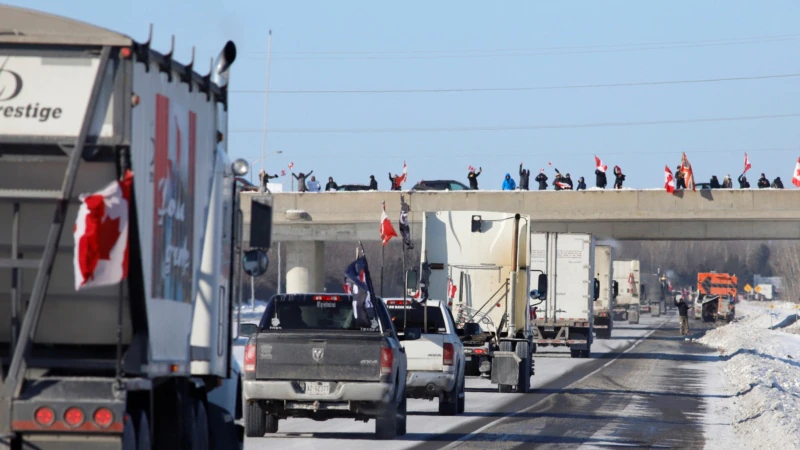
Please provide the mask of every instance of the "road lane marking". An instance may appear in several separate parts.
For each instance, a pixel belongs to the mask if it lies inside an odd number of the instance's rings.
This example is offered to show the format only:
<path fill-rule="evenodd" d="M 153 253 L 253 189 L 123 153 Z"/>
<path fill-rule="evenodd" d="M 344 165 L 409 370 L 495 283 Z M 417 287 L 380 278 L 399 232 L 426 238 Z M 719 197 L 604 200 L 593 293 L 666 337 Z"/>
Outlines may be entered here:
<path fill-rule="evenodd" d="M 546 396 L 532 405 L 502 417 L 464 436 L 442 448 L 443 450 L 456 448 L 456 447 L 489 429 L 498 425 L 508 419 L 535 409 L 540 404 L 552 396 L 558 395 L 554 393 Z M 598 373 L 613 363 L 623 355 L 631 351 L 669 321 L 670 320 L 664 320 L 655 328 L 646 334 L 638 340 L 630 347 L 605 364 L 578 380 L 564 387 L 565 389 L 572 385 L 579 383 Z"/>

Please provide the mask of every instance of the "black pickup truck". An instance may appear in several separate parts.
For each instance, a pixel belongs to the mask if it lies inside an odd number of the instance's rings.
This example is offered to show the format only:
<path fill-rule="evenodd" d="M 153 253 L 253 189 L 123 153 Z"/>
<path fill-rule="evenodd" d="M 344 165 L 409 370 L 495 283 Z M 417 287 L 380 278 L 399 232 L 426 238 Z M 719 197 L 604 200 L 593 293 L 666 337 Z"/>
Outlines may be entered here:
<path fill-rule="evenodd" d="M 365 421 L 375 418 L 375 431 L 379 439 L 390 439 L 406 434 L 406 377 L 407 360 L 383 300 L 377 299 L 375 306 L 378 320 L 361 317 L 353 306 L 353 296 L 346 294 L 283 294 L 273 296 L 268 302 L 258 328 L 245 346 L 243 391 L 246 405 L 245 428 L 248 437 L 263 437 L 265 433 L 277 433 L 279 420 L 291 417 L 324 420 L 335 418 L 352 418 Z"/>

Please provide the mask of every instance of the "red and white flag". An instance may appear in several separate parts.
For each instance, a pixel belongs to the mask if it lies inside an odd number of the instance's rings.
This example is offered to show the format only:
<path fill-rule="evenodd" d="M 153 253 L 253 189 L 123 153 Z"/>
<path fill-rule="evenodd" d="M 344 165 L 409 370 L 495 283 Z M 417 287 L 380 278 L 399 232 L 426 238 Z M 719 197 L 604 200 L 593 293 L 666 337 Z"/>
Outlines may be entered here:
<path fill-rule="evenodd" d="M 572 189 L 569 184 L 560 181 L 556 181 L 554 184 L 560 187 L 564 190 L 570 190 Z"/>
<path fill-rule="evenodd" d="M 454 299 L 456 294 L 457 288 L 455 284 L 453 283 L 452 278 L 448 278 L 448 290 L 447 294 L 449 299 Z"/>
<path fill-rule="evenodd" d="M 608 167 L 607 165 L 603 164 L 602 160 L 598 157 L 595 154 L 596 168 L 597 170 L 601 170 L 600 171 L 605 173 Z"/>
<path fill-rule="evenodd" d="M 131 196 L 132 174 L 129 170 L 122 181 L 115 181 L 102 190 L 93 194 L 81 196 L 81 202 L 73 231 L 75 244 L 74 253 L 75 290 L 116 284 L 127 278 L 128 268 L 128 240 L 129 206 Z"/>
<path fill-rule="evenodd" d="M 792 177 L 792 182 L 795 186 L 800 187 L 800 158 L 798 158 L 794 172 L 793 179 Z"/>
<path fill-rule="evenodd" d="M 682 158 L 680 169 L 684 176 L 685 184 L 687 189 L 691 189 L 695 192 L 696 188 L 693 175 L 693 171 L 691 165 L 688 160 L 685 153 L 683 153 Z"/>
<path fill-rule="evenodd" d="M 405 182 L 407 179 L 407 166 L 405 160 L 402 175 L 396 176 L 395 178 L 394 185 L 395 183 L 395 188 L 399 190 Z"/>
<path fill-rule="evenodd" d="M 286 176 L 286 172 L 285 170 L 281 170 L 281 174 L 279 175 L 283 176 Z"/>
<path fill-rule="evenodd" d="M 751 167 L 751 165 L 747 153 L 745 153 L 744 156 L 744 169 L 743 174 L 747 172 Z"/>
<path fill-rule="evenodd" d="M 392 237 L 396 237 L 397 234 L 392 225 L 386 213 L 385 206 L 385 202 L 383 202 L 383 206 L 381 216 L 380 232 L 382 240 L 384 247 Z"/>
<path fill-rule="evenodd" d="M 633 272 L 630 272 L 628 280 L 628 282 L 631 288 L 631 292 L 633 292 L 634 286 L 634 276 Z"/>
<path fill-rule="evenodd" d="M 474 166 L 470 165 L 469 164 L 468 171 L 470 172 L 474 172 L 475 170 Z"/>
<path fill-rule="evenodd" d="M 291 170 L 293 169 L 294 165 L 293 161 L 292 163 L 291 161 L 289 165 L 288 164 L 288 169 Z"/>
<path fill-rule="evenodd" d="M 664 184 L 665 190 L 669 193 L 673 193 L 675 189 L 674 182 L 674 178 L 672 173 L 668 165 L 666 166 L 665 167 L 665 186 Z"/>

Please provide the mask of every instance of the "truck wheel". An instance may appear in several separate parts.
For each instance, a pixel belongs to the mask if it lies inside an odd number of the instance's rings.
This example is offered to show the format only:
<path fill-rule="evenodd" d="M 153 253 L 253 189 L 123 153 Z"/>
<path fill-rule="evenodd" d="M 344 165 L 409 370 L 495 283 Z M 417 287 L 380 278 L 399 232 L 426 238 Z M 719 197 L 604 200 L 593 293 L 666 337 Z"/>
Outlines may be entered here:
<path fill-rule="evenodd" d="M 456 384 L 451 391 L 446 393 L 440 397 L 439 402 L 439 415 L 446 416 L 452 416 L 457 415 L 458 411 L 458 395 L 460 387 L 459 386 L 460 383 L 457 380 Z"/>
<path fill-rule="evenodd" d="M 152 450 L 150 431 L 149 423 L 145 412 L 141 411 L 139 414 L 139 419 L 137 429 L 137 443 L 136 450 Z"/>
<path fill-rule="evenodd" d="M 531 356 L 528 342 L 518 342 L 515 351 L 516 355 L 521 359 L 519 371 L 517 390 L 518 393 L 525 393 L 529 392 L 531 371 Z"/>
<path fill-rule="evenodd" d="M 590 358 L 591 350 L 591 345 L 589 345 L 587 349 L 582 351 L 580 357 L 583 358 Z"/>
<path fill-rule="evenodd" d="M 266 433 L 266 413 L 258 402 L 249 402 L 245 412 L 245 433 L 247 437 L 263 437 Z"/>
<path fill-rule="evenodd" d="M 397 420 L 398 406 L 393 404 L 386 406 L 381 410 L 376 418 L 375 428 L 376 438 L 383 440 L 387 440 L 396 439 L 398 432 L 398 422 Z"/>
<path fill-rule="evenodd" d="M 397 435 L 402 436 L 406 435 L 407 431 L 407 398 L 404 392 L 401 403 L 398 409 L 398 412 L 396 420 L 397 422 Z"/>
<path fill-rule="evenodd" d="M 458 401 L 457 408 L 457 413 L 462 415 L 465 411 L 465 378 L 462 378 L 460 388 Z"/>
<path fill-rule="evenodd" d="M 122 450 L 137 450 L 136 446 L 137 446 L 136 432 L 133 421 L 130 416 L 126 413 L 123 420 L 124 422 L 124 426 L 122 436 Z"/>
<path fill-rule="evenodd" d="M 266 414 L 265 421 L 265 428 L 267 434 L 273 434 L 278 432 L 279 424 L 279 416 L 272 414 Z"/>
<path fill-rule="evenodd" d="M 581 357 L 581 350 L 571 349 L 570 350 L 570 354 L 571 358 L 577 358 Z"/>
<path fill-rule="evenodd" d="M 207 411 L 204 402 L 200 399 L 196 399 L 194 408 L 195 414 L 194 420 L 195 421 L 192 450 L 210 450 L 209 431 L 208 433 L 209 427 Z"/>

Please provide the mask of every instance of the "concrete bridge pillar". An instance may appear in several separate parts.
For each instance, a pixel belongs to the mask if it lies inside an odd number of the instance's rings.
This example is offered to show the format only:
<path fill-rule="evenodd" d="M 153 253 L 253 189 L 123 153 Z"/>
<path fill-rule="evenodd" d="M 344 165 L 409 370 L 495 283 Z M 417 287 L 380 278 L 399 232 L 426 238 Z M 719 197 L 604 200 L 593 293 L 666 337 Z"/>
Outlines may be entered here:
<path fill-rule="evenodd" d="M 290 241 L 284 243 L 286 250 L 286 293 L 295 293 L 322 292 L 324 288 L 324 241 Z"/>

